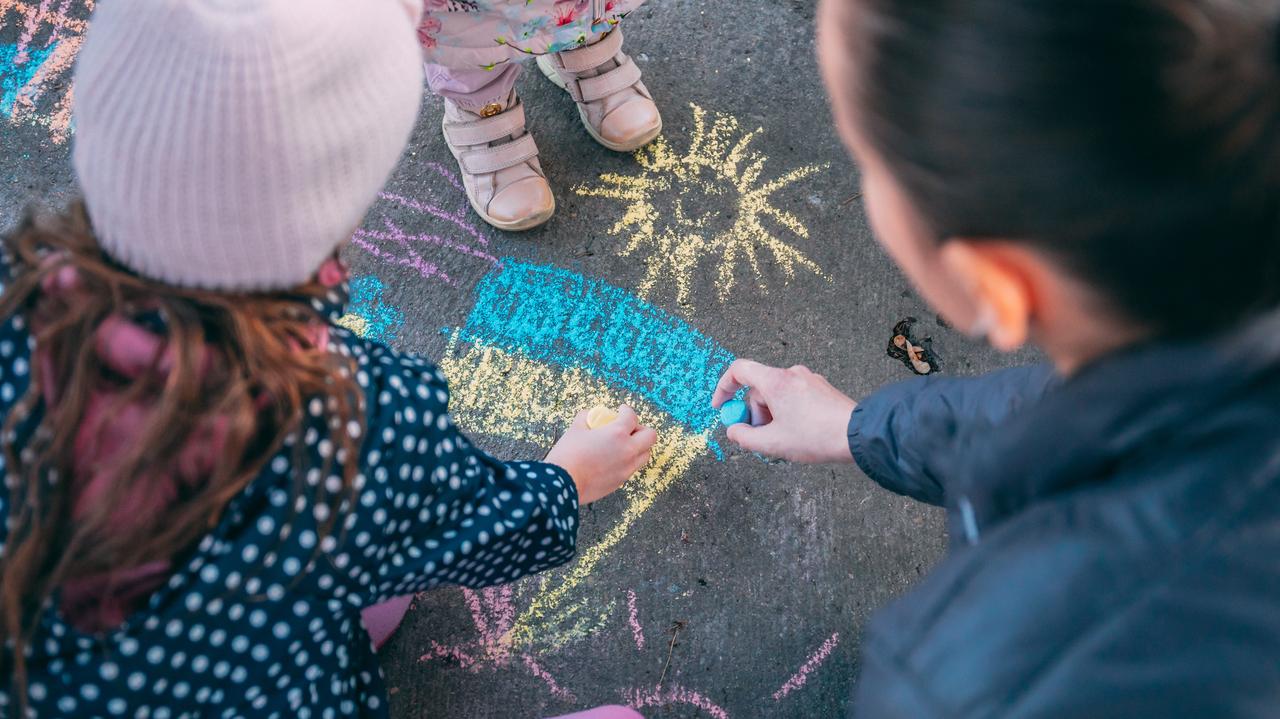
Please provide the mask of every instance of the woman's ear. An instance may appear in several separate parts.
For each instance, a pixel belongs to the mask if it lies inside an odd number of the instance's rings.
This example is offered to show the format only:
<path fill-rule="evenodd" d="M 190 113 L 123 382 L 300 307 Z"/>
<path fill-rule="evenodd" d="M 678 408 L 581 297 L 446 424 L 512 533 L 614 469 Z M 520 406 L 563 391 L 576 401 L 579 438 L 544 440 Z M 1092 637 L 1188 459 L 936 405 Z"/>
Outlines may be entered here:
<path fill-rule="evenodd" d="M 1034 268 L 1027 265 L 1033 258 L 1004 243 L 957 238 L 945 241 L 940 250 L 942 265 L 969 296 L 975 310 L 976 320 L 969 333 L 985 336 L 992 346 L 1005 352 L 1019 349 L 1028 341 L 1034 314 Z"/>

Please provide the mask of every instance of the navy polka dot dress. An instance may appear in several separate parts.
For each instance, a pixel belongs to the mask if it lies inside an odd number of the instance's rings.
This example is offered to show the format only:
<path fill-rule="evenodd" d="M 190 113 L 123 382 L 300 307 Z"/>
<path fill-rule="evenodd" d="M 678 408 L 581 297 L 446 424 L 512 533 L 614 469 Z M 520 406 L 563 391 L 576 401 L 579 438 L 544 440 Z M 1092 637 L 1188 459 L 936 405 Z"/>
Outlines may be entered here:
<path fill-rule="evenodd" d="M 331 331 L 331 350 L 355 358 L 358 384 L 366 391 L 368 416 L 354 500 L 341 506 L 334 532 L 321 539 L 319 529 L 330 519 L 328 506 L 310 500 L 321 483 L 331 492 L 341 487 L 339 473 L 310 469 L 299 479 L 292 460 L 300 442 L 316 466 L 333 451 L 322 401 L 311 401 L 304 424 L 248 487 L 230 502 L 218 525 L 185 555 L 175 558 L 175 574 L 150 597 L 149 604 L 114 630 L 93 636 L 81 633 L 61 618 L 56 601 L 43 613 L 29 653 L 29 705 L 38 717 L 285 717 L 387 717 L 386 697 L 378 664 L 359 615 L 363 606 L 448 583 L 476 587 L 503 583 L 562 564 L 574 555 L 577 526 L 577 493 L 571 478 L 557 466 L 534 462 L 501 463 L 474 447 L 450 421 L 446 380 L 433 364 L 357 338 L 336 326 Z M 32 341 L 20 316 L 0 326 L 0 407 L 6 415 L 28 387 Z M 8 494 L 0 491 L 0 552 L 8 533 Z M 0 716 L 11 716 L 15 699 L 0 692 Z M 332 431 L 361 432 L 356 425 Z"/>

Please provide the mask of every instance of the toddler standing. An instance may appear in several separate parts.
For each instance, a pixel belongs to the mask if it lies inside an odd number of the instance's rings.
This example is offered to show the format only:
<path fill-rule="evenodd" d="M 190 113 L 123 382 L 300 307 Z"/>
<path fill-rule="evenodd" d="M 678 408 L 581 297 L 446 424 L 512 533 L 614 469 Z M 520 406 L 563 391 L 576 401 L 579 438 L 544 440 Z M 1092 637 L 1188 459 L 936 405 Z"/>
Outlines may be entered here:
<path fill-rule="evenodd" d="M 525 230 L 546 222 L 554 213 L 555 201 L 540 164 L 538 147 L 526 128 L 524 108 L 514 88 L 524 60 L 534 57 L 541 72 L 571 95 L 587 134 L 608 149 L 631 152 L 657 137 L 663 127 L 661 117 L 634 61 L 622 49 L 621 20 L 641 5 L 644 0 L 425 0 L 426 13 L 417 31 L 425 54 L 428 85 L 445 100 L 443 135 L 460 168 L 467 194 L 475 211 L 488 223 L 503 230 Z"/>

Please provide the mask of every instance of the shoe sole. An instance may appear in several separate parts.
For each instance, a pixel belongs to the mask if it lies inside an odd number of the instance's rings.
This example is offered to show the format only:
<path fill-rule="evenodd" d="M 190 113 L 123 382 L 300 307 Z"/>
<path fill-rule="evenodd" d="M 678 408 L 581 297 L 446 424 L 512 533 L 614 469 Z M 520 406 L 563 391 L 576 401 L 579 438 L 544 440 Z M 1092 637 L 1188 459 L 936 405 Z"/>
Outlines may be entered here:
<path fill-rule="evenodd" d="M 549 221 L 556 211 L 556 201 L 553 193 L 550 208 L 543 212 L 528 217 L 513 221 L 504 221 L 494 218 L 478 205 L 470 193 L 463 190 L 469 203 L 475 213 L 485 222 L 496 229 L 513 232 L 527 231 L 542 225 Z M 455 155 L 454 162 L 459 164 L 459 175 L 466 175 Z M 444 120 L 442 116 L 442 135 L 443 131 Z M 451 153 L 454 148 L 450 147 Z"/>
<path fill-rule="evenodd" d="M 575 102 L 580 116 L 581 124 L 596 142 L 608 149 L 619 152 L 633 152 L 650 143 L 660 135 L 663 128 L 663 123 L 660 116 L 657 126 L 637 139 L 630 143 L 620 144 L 609 141 L 600 135 L 591 124 L 583 108 Z M 536 64 L 543 75 L 559 88 L 567 92 L 566 86 L 548 59 L 544 61 L 547 56 L 538 56 Z"/>

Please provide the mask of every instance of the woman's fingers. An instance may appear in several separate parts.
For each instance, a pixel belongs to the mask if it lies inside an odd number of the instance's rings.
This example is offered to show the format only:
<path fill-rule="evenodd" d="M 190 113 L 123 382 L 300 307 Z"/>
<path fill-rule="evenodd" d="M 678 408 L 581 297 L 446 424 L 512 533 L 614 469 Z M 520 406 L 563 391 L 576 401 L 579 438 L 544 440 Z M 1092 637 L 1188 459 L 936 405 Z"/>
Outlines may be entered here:
<path fill-rule="evenodd" d="M 780 371 L 751 360 L 745 360 L 739 359 L 734 361 L 726 370 L 721 377 L 713 394 L 712 406 L 718 408 L 726 401 L 733 398 L 742 387 L 760 388 L 768 384 L 773 374 Z"/>
<path fill-rule="evenodd" d="M 769 425 L 755 426 L 744 424 L 734 424 L 727 429 L 727 438 L 746 450 L 768 455 L 774 454 L 774 442 L 772 441 L 773 427 Z"/>
<path fill-rule="evenodd" d="M 751 426 L 759 426 L 768 424 L 773 421 L 773 416 L 768 406 L 760 397 L 758 393 L 749 390 L 744 398 L 748 405 L 750 422 Z"/>

